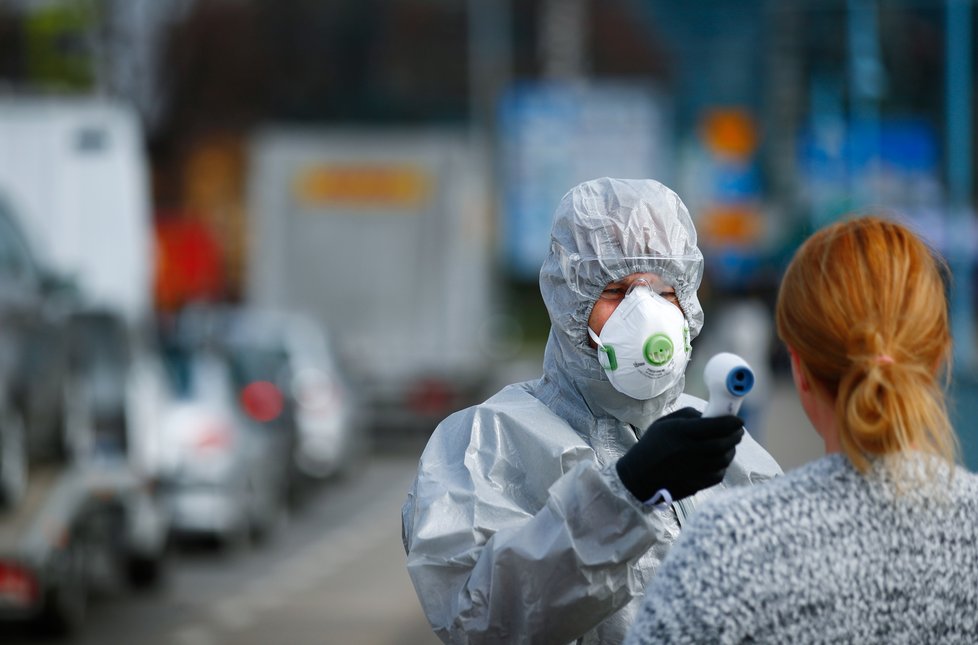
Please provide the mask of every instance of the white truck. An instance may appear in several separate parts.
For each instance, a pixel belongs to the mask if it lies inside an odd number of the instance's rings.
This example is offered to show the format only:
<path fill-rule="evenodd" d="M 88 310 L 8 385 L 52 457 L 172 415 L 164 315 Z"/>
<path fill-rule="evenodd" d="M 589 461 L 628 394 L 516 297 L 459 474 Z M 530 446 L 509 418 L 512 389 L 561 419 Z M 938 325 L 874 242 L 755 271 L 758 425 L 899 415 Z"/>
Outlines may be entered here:
<path fill-rule="evenodd" d="M 166 394 L 155 384 L 152 363 L 131 339 L 150 313 L 153 239 L 146 164 L 139 121 L 126 106 L 95 99 L 13 98 L 0 98 L 0 314 L 0 355 L 0 495 L 0 620 L 41 617 L 58 630 L 71 630 L 81 623 L 90 591 L 118 586 L 130 572 L 145 580 L 156 576 L 166 545 L 167 518 L 151 489 L 150 431 L 154 404 Z"/>
<path fill-rule="evenodd" d="M 496 362 L 499 319 L 495 316 L 489 162 L 486 148 L 459 131 L 427 130 L 358 130 L 269 127 L 254 135 L 250 148 L 248 209 L 251 241 L 246 294 L 250 304 L 271 309 L 302 311 L 327 328 L 364 404 L 368 422 L 374 428 L 430 428 L 445 415 L 483 396 Z"/>
<path fill-rule="evenodd" d="M 0 98 L 0 186 L 22 218 L 26 234 L 46 264 L 77 282 L 89 304 L 121 312 L 129 322 L 140 322 L 150 313 L 154 247 L 148 171 L 141 125 L 135 112 L 125 104 L 92 98 Z"/>

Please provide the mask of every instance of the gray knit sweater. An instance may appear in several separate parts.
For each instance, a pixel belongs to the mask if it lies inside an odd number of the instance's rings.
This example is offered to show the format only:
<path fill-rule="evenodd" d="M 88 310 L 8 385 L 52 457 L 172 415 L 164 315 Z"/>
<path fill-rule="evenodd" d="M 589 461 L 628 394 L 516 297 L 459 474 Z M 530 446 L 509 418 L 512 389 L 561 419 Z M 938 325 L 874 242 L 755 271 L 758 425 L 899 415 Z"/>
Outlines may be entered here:
<path fill-rule="evenodd" d="M 696 512 L 649 585 L 643 605 L 625 640 L 630 645 L 665 642 L 728 643 L 750 642 L 781 643 L 978 643 L 978 477 L 958 468 L 944 504 L 922 495 L 893 496 L 883 469 L 877 466 L 864 478 L 843 455 L 829 455 L 759 487 L 730 490 L 704 504 Z"/>

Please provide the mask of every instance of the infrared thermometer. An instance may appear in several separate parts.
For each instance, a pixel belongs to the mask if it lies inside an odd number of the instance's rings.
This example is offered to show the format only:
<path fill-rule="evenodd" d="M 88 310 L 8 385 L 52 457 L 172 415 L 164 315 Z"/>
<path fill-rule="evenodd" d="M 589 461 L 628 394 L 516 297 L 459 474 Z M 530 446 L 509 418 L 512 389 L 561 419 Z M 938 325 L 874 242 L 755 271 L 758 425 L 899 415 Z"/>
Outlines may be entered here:
<path fill-rule="evenodd" d="M 702 417 L 713 417 L 731 414 L 736 415 L 743 399 L 751 390 L 755 381 L 754 373 L 746 361 L 735 354 L 726 352 L 714 355 L 707 363 L 704 370 L 704 380 L 709 394 L 709 398 L 707 406 L 703 413 Z"/>

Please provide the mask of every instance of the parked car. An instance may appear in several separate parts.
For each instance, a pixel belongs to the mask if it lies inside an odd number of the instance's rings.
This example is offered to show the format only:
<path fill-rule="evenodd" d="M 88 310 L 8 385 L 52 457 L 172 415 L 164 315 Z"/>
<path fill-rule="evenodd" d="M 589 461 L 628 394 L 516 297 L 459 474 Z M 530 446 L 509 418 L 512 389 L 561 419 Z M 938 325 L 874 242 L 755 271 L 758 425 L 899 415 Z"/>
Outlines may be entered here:
<path fill-rule="evenodd" d="M 324 329 L 310 317 L 298 313 L 244 308 L 237 310 L 225 339 L 236 355 L 267 356 L 264 373 L 254 372 L 250 377 L 272 382 L 285 399 L 282 422 L 294 426 L 293 460 L 297 472 L 314 479 L 323 479 L 347 473 L 368 446 L 360 406 L 337 359 Z"/>
<path fill-rule="evenodd" d="M 120 313 L 105 309 L 87 309 L 74 312 L 68 322 L 69 364 L 73 386 L 67 401 L 67 436 L 76 460 L 93 460 L 118 459 L 126 462 L 132 475 L 149 492 L 128 515 L 129 548 L 126 557 L 130 575 L 138 584 L 153 583 L 159 576 L 165 554 L 168 531 L 168 517 L 154 485 L 158 475 L 151 453 L 160 432 L 160 414 L 169 401 L 169 391 L 159 354 L 142 329 L 130 327 Z"/>
<path fill-rule="evenodd" d="M 128 449 L 127 388 L 131 358 L 129 335 L 124 322 L 120 317 L 106 310 L 76 312 L 70 316 L 68 323 L 69 369 L 74 386 L 68 399 L 67 436 L 72 443 L 71 449 L 74 454 L 88 454 L 92 452 L 103 454 L 125 455 Z"/>
<path fill-rule="evenodd" d="M 287 438 L 247 414 L 240 401 L 247 394 L 241 386 L 242 357 L 230 355 L 220 340 L 226 320 L 223 313 L 194 311 L 183 316 L 172 331 L 165 335 L 163 353 L 174 390 L 174 400 L 164 415 L 160 448 L 160 479 L 168 505 L 172 530 L 181 535 L 196 534 L 210 535 L 232 544 L 250 534 L 260 537 L 272 530 L 286 510 L 289 480 L 290 446 Z"/>
<path fill-rule="evenodd" d="M 168 528 L 159 501 L 152 493 L 147 473 L 132 463 L 130 437 L 136 429 L 132 412 L 132 354 L 124 322 L 110 312 L 81 310 L 79 298 L 46 288 L 39 269 L 26 268 L 27 241 L 16 236 L 15 221 L 0 215 L 0 300 L 6 297 L 0 310 L 0 382 L 0 411 L 0 451 L 5 506 L 0 513 L 0 621 L 36 620 L 58 632 L 71 632 L 83 623 L 89 598 L 101 592 L 117 593 L 125 582 L 150 583 L 159 577 Z M 49 416 L 32 414 L 43 394 L 48 396 Z M 28 289 L 35 278 L 40 286 L 35 293 Z M 51 391 L 33 394 L 35 388 Z M 52 416 L 51 428 L 43 423 Z"/>
<path fill-rule="evenodd" d="M 67 403 L 75 384 L 70 380 L 67 331 L 67 319 L 81 298 L 70 282 L 41 267 L 9 204 L 0 195 L 0 339 L 0 406 L 3 410 L 0 431 L 0 469 L 0 503 L 13 506 L 26 489 L 30 464 L 64 461 L 69 455 L 71 442 L 66 421 Z"/>

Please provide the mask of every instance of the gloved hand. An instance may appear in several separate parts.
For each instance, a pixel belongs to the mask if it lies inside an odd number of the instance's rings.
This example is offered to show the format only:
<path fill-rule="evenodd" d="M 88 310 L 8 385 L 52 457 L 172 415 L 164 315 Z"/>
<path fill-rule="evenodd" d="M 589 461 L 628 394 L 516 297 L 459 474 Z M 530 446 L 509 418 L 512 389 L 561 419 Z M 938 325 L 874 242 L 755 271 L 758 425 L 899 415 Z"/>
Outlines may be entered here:
<path fill-rule="evenodd" d="M 734 457 L 736 446 L 744 433 L 742 420 L 732 415 L 703 418 L 698 410 L 687 406 L 655 421 L 632 448 L 617 461 L 616 468 L 622 483 L 638 500 L 647 501 L 661 489 L 666 489 L 675 500 L 684 498 L 720 482 Z"/>

